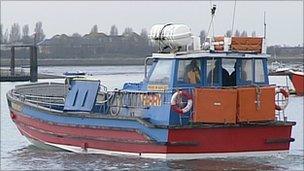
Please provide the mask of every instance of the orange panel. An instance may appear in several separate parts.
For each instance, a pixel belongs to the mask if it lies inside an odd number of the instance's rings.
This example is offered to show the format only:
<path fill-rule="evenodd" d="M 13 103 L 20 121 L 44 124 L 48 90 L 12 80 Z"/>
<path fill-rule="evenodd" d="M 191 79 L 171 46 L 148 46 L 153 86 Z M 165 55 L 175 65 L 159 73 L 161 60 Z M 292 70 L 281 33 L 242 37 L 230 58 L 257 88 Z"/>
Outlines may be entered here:
<path fill-rule="evenodd" d="M 215 38 L 214 36 L 214 41 L 217 42 L 224 41 L 224 36 L 216 36 Z"/>
<path fill-rule="evenodd" d="M 275 118 L 275 88 L 273 87 L 260 87 L 260 92 L 254 87 L 250 87 L 252 88 L 238 88 L 238 113 L 237 122 L 241 122 L 260 121 L 267 121 L 274 120 Z M 260 105 L 259 107 L 257 101 L 260 101 Z M 260 98 L 256 95 L 260 94 Z"/>
<path fill-rule="evenodd" d="M 197 88 L 196 90 L 195 88 L 194 110 L 193 120 L 194 122 L 217 123 L 236 123 L 236 116 L 237 108 L 236 110 L 237 100 L 237 90 L 233 89 L 211 89 Z"/>
<path fill-rule="evenodd" d="M 231 40 L 231 48 L 232 50 L 241 51 L 248 51 L 261 52 L 262 48 L 262 43 L 263 39 L 259 37 L 232 37 Z"/>

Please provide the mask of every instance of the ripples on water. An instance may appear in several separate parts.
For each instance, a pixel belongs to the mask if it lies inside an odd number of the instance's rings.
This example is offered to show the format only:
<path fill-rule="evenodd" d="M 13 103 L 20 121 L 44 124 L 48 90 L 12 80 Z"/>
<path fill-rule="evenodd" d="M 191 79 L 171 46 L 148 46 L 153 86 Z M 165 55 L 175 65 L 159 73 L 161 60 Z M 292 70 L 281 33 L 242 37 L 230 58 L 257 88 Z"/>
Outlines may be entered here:
<path fill-rule="evenodd" d="M 16 85 L 25 83 L 14 83 L 6 82 L 1 84 L 1 170 L 68 170 L 160 170 L 303 170 L 304 153 L 303 148 L 303 97 L 291 96 L 289 105 L 286 110 L 289 120 L 297 121 L 297 125 L 293 129 L 292 135 L 295 139 L 295 142 L 291 143 L 291 148 L 290 153 L 276 154 L 265 156 L 212 158 L 196 160 L 178 161 L 171 161 L 137 158 L 132 158 L 124 156 L 113 156 L 85 154 L 78 154 L 65 151 L 54 151 L 39 149 L 29 143 L 19 132 L 9 117 L 9 113 L 6 100 L 5 93 Z M 107 86 L 111 89 L 116 88 L 121 88 L 124 82 L 138 82 L 142 80 L 144 67 L 138 66 L 117 67 L 74 67 L 75 70 L 80 70 L 95 75 Z M 40 72 L 60 75 L 68 70 L 68 67 L 45 67 L 39 69 Z M 269 82 L 281 85 L 285 85 L 286 79 L 283 77 L 271 77 Z M 38 80 L 42 82 L 55 81 L 61 82 L 64 80 Z M 290 81 L 288 84 L 291 85 Z"/>
<path fill-rule="evenodd" d="M 21 169 L 32 170 L 32 169 L 39 170 L 46 169 L 59 170 L 63 169 L 64 170 L 90 170 L 94 169 L 98 170 L 102 169 L 109 170 L 171 170 L 214 170 L 290 170 L 300 170 L 304 159 L 302 155 L 278 154 L 260 157 L 236 157 L 216 158 L 195 160 L 179 161 L 170 161 L 150 159 L 136 158 L 121 156 L 119 157 L 113 156 L 86 154 L 78 154 L 70 152 L 60 151 L 50 151 L 39 149 L 32 145 L 28 145 L 28 146 L 9 152 L 8 157 L 2 159 L 10 162 L 6 163 L 2 163 L 2 168 L 6 169 L 23 170 Z"/>

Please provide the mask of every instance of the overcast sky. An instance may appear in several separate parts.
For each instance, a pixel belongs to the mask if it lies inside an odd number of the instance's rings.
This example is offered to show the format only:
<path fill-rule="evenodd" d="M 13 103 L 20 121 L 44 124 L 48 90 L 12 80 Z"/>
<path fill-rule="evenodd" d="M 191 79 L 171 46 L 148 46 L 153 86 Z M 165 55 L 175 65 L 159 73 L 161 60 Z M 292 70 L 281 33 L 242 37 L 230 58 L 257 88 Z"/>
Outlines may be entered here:
<path fill-rule="evenodd" d="M 132 27 L 134 31 L 140 33 L 142 28 L 150 29 L 154 24 L 171 22 L 176 23 L 183 23 L 189 26 L 194 34 L 199 35 L 200 30 L 208 30 L 208 26 L 210 21 L 210 1 L 155 1 L 157 2 L 145 1 L 89 1 L 67 1 L 63 2 L 55 1 L 46 1 L 42 2 L 32 1 L 25 1 L 27 2 L 17 1 L 13 2 L 9 1 L 1 1 L 1 22 L 5 29 L 10 27 L 13 23 L 17 22 L 22 26 L 28 23 L 32 32 L 36 21 L 42 21 L 45 34 L 49 38 L 57 34 L 71 34 L 77 32 L 83 35 L 89 32 L 93 25 L 97 24 L 100 32 L 109 33 L 110 27 L 114 24 L 118 27 L 119 33 L 122 33 L 125 27 Z M 263 12 L 266 11 L 267 33 L 268 44 L 303 45 L 303 1 L 287 1 L 283 2 L 275 1 L 237 1 L 236 6 L 235 28 L 241 31 L 246 30 L 250 36 L 252 31 L 256 31 L 258 35 L 263 35 Z M 225 34 L 226 30 L 231 29 L 233 14 L 234 1 L 212 1 L 212 4 L 217 5 L 217 9 L 215 21 L 215 34 Z"/>

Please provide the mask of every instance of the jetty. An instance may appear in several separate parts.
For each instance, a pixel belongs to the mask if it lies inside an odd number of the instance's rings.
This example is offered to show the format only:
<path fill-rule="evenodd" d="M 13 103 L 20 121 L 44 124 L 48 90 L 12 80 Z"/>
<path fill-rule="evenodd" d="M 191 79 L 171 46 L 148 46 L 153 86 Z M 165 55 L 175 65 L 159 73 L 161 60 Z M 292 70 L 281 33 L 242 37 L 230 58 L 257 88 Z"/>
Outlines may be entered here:
<path fill-rule="evenodd" d="M 10 68 L 1 68 L 0 71 L 0 82 L 9 82 L 26 81 L 30 81 L 30 74 L 26 69 L 17 67 L 19 68 L 15 68 L 15 73 L 16 74 L 12 75 L 11 74 Z M 38 79 L 53 79 L 64 78 L 64 76 L 51 75 L 47 74 L 42 74 L 38 73 Z"/>
<path fill-rule="evenodd" d="M 32 44 L 21 44 L 19 45 L 8 45 L 4 47 L 9 48 L 10 48 L 10 57 L 11 55 L 10 62 L 10 68 L 8 69 L 1 68 L 0 76 L 0 80 L 1 82 L 5 82 L 10 81 L 10 82 L 21 81 L 26 81 L 37 82 L 38 78 L 50 79 L 57 78 L 63 78 L 65 77 L 50 75 L 42 74 L 38 74 L 37 50 L 37 46 Z M 29 49 L 30 63 L 30 70 L 29 72 L 25 72 L 24 68 L 17 69 L 15 63 L 15 52 L 16 48 L 25 48 Z"/>

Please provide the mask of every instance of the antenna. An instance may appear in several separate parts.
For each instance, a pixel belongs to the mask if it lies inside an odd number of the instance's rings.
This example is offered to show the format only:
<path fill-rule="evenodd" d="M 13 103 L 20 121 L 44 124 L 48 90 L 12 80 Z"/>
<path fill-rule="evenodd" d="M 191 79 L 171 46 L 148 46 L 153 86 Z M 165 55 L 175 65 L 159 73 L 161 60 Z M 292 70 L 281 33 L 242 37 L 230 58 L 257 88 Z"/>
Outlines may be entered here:
<path fill-rule="evenodd" d="M 233 18 L 232 22 L 231 35 L 233 35 L 234 29 L 234 22 L 235 18 L 236 4 L 236 0 L 235 0 L 233 12 Z"/>
<path fill-rule="evenodd" d="M 266 36 L 266 13 L 264 10 L 264 36 L 263 40 L 262 53 L 266 53 L 267 51 Z"/>
<path fill-rule="evenodd" d="M 216 5 L 214 4 L 211 10 L 211 14 L 213 19 L 212 24 L 213 33 L 212 36 L 214 37 L 215 30 L 214 32 L 215 29 L 214 24 L 214 18 L 216 9 Z"/>
<path fill-rule="evenodd" d="M 211 9 L 211 19 L 208 30 L 207 35 L 208 37 L 210 32 L 211 27 L 213 27 L 213 37 L 214 35 L 214 22 L 213 24 L 216 10 L 216 6 L 214 3 Z"/>
<path fill-rule="evenodd" d="M 266 12 L 264 10 L 264 39 L 266 39 Z"/>

